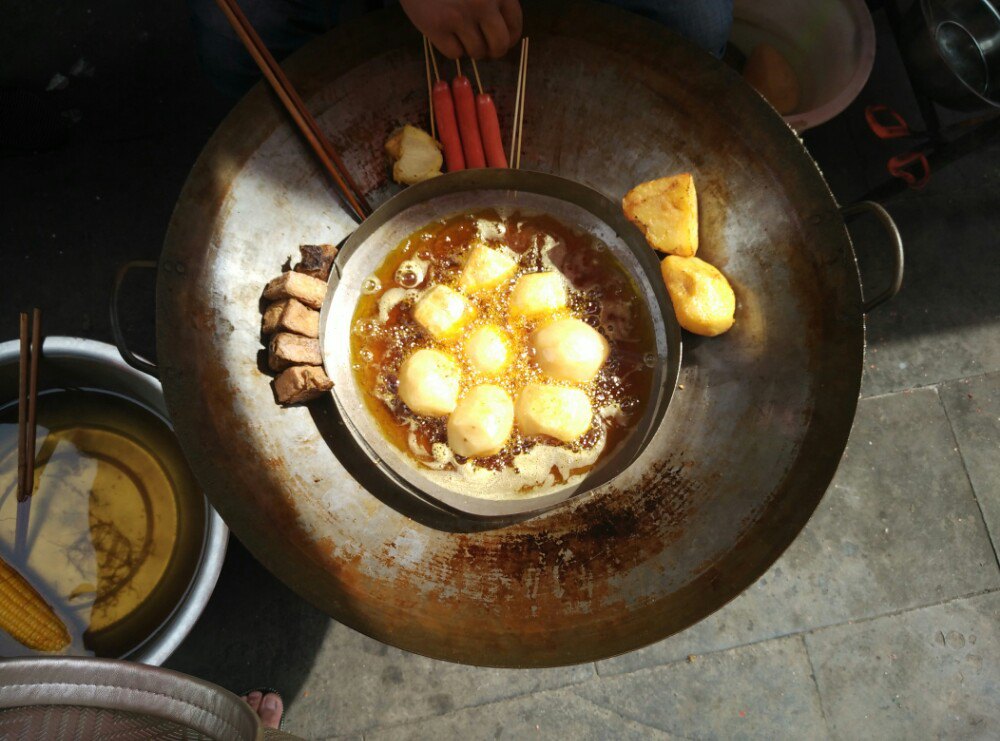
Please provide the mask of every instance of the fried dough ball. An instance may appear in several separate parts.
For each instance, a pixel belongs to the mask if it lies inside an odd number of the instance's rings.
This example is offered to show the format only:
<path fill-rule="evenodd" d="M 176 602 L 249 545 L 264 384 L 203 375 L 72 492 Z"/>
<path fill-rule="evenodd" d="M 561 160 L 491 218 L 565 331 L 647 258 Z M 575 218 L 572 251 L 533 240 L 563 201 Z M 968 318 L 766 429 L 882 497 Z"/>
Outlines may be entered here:
<path fill-rule="evenodd" d="M 696 257 L 667 256 L 661 263 L 661 272 L 680 326 L 693 333 L 706 336 L 716 336 L 730 329 L 734 323 L 735 305 L 735 294 L 726 277 L 714 266 Z"/>
<path fill-rule="evenodd" d="M 511 277 L 517 269 L 519 264 L 499 250 L 483 245 L 477 245 L 470 252 L 459 278 L 459 289 L 468 294 L 472 294 L 486 290 L 493 289 Z"/>
<path fill-rule="evenodd" d="M 488 325 L 473 330 L 465 339 L 463 347 L 466 359 L 471 367 L 479 373 L 485 375 L 495 375 L 506 367 L 510 358 L 510 341 L 504 332 L 496 326 Z"/>
<path fill-rule="evenodd" d="M 454 338 L 460 331 L 475 315 L 475 309 L 463 295 L 444 285 L 434 285 L 416 303 L 413 310 L 413 317 L 434 339 L 440 342 Z"/>
<path fill-rule="evenodd" d="M 398 393 L 403 402 L 418 415 L 438 417 L 451 413 L 456 408 L 461 382 L 461 370 L 457 362 L 449 355 L 438 350 L 424 348 L 416 351 L 405 360 L 400 367 L 398 378 Z"/>
<path fill-rule="evenodd" d="M 563 318 L 547 323 L 532 333 L 530 343 L 535 359 L 543 373 L 551 379 L 585 384 L 594 378 L 608 357 L 609 347 L 607 340 L 596 330 L 584 321 L 574 318 Z"/>
<path fill-rule="evenodd" d="M 568 302 L 567 292 L 564 278 L 558 272 L 546 271 L 521 275 L 515 283 L 509 302 L 509 310 L 512 316 L 531 318 L 545 315 L 566 307 Z"/>
<path fill-rule="evenodd" d="M 571 443 L 588 431 L 592 422 L 592 410 L 588 396 L 582 390 L 535 382 L 528 384 L 520 393 L 516 404 L 515 415 L 519 429 L 525 436 L 546 435 L 565 443 Z"/>
<path fill-rule="evenodd" d="M 514 406 L 506 391 L 495 385 L 486 384 L 474 387 L 463 396 L 449 418 L 447 425 L 447 443 L 455 454 L 466 457 L 482 457 L 496 454 L 501 450 L 511 434 L 514 416 Z"/>
<path fill-rule="evenodd" d="M 623 199 L 623 209 L 627 218 L 638 226 L 651 246 L 658 251 L 681 256 L 694 256 L 698 248 L 698 214 L 697 197 L 693 177 L 689 172 L 642 183 L 634 187 Z"/>

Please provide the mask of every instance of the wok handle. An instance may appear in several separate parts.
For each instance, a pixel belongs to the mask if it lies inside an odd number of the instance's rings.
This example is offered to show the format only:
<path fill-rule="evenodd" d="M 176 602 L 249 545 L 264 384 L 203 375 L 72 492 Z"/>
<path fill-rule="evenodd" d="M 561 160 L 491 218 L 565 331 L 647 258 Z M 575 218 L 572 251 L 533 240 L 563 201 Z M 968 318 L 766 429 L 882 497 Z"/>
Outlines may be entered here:
<path fill-rule="evenodd" d="M 110 317 L 112 334 L 116 345 L 123 360 L 132 367 L 158 379 L 158 370 L 156 365 L 137 356 L 128 348 L 126 339 L 122 330 L 119 313 L 119 299 L 122 285 L 129 271 L 136 268 L 149 269 L 157 269 L 157 261 L 136 260 L 123 264 L 117 271 L 114 282 L 110 305 Z"/>
<path fill-rule="evenodd" d="M 897 226 L 891 216 L 884 207 L 874 201 L 861 201 L 842 208 L 841 213 L 846 221 L 864 213 L 872 213 L 882 225 L 887 233 L 893 261 L 893 275 L 890 285 L 880 293 L 863 301 L 863 313 L 867 314 L 896 295 L 900 289 L 902 283 L 904 271 L 904 253 L 901 235 Z"/>

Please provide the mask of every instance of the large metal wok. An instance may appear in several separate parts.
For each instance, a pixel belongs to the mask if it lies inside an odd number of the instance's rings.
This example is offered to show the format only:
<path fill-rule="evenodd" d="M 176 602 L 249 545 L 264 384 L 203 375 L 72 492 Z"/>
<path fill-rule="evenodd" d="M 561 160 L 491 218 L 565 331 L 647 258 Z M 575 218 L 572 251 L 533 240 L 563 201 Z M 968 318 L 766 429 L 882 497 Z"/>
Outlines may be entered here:
<path fill-rule="evenodd" d="M 523 160 L 527 168 L 575 178 L 615 199 L 640 180 L 686 169 L 695 172 L 702 212 L 700 253 L 730 276 L 739 300 L 736 327 L 711 341 L 687 336 L 679 386 L 657 431 L 638 459 L 611 483 L 534 518 L 499 525 L 458 518 L 381 488 L 328 402 L 312 408 L 279 409 L 259 365 L 259 301 L 262 287 L 301 242 L 338 241 L 354 227 L 267 90 L 259 86 L 237 106 L 206 147 L 181 194 L 166 240 L 157 284 L 157 335 L 163 387 L 178 435 L 203 488 L 234 532 L 268 568 L 314 604 L 345 624 L 388 643 L 431 656 L 476 664 L 536 667 L 587 661 L 633 649 L 683 629 L 717 609 L 760 576 L 801 530 L 834 475 L 853 421 L 863 364 L 865 304 L 844 219 L 814 163 L 781 118 L 722 64 L 653 24 L 610 8 L 577 2 L 527 6 L 532 43 Z M 287 61 L 286 69 L 360 181 L 380 198 L 390 193 L 380 147 L 393 127 L 425 116 L 425 84 L 420 41 L 397 12 L 386 12 L 326 36 Z M 510 62 L 482 64 L 486 83 L 498 91 L 500 110 L 510 112 L 515 70 Z"/>

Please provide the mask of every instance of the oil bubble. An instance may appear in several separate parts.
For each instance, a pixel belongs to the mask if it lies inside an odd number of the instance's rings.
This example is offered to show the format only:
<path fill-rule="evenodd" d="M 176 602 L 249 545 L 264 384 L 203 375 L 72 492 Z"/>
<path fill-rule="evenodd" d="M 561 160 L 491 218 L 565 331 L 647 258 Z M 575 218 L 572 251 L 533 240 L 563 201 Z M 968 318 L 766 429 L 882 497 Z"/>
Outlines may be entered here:
<path fill-rule="evenodd" d="M 364 280 L 362 284 L 362 293 L 369 295 L 373 294 L 379 291 L 381 287 L 380 280 L 375 276 L 370 276 Z"/>
<path fill-rule="evenodd" d="M 655 368 L 657 364 L 658 359 L 656 354 L 652 352 L 646 352 L 643 357 L 643 361 L 646 366 L 650 368 Z"/>

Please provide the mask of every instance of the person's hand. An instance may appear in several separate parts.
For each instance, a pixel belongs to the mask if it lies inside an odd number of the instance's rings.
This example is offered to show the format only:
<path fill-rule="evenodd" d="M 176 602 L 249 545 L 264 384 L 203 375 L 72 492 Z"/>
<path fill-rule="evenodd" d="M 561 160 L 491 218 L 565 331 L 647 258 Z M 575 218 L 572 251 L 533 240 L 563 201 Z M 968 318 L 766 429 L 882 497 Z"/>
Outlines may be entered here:
<path fill-rule="evenodd" d="M 464 56 L 479 59 L 487 56 L 497 58 L 506 53 L 520 37 L 522 29 L 522 14 L 519 0 L 400 0 L 401 6 L 418 30 L 425 35 L 438 50 L 448 58 L 456 59 Z"/>

